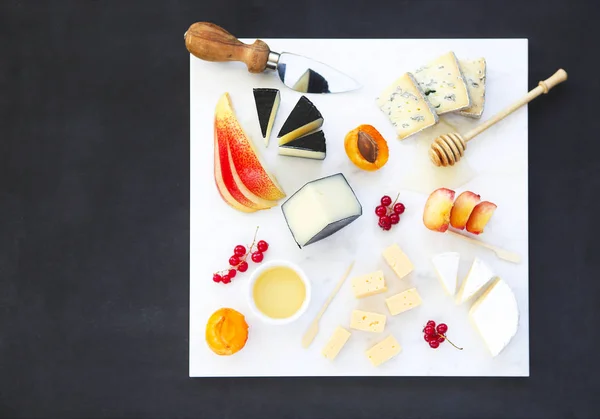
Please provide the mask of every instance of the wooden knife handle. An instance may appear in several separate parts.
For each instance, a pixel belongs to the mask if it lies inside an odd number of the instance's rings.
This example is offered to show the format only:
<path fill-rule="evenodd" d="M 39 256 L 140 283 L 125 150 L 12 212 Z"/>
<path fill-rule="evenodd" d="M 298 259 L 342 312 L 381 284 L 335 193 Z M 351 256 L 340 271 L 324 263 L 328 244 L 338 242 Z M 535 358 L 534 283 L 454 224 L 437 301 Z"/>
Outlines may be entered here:
<path fill-rule="evenodd" d="M 215 62 L 237 61 L 245 63 L 250 73 L 259 73 L 264 71 L 266 67 L 270 49 L 266 43 L 260 40 L 256 40 L 252 45 L 245 44 L 240 41 L 234 36 L 219 26 L 208 22 L 199 22 L 192 24 L 184 36 L 186 47 L 191 54 L 203 60 Z"/>

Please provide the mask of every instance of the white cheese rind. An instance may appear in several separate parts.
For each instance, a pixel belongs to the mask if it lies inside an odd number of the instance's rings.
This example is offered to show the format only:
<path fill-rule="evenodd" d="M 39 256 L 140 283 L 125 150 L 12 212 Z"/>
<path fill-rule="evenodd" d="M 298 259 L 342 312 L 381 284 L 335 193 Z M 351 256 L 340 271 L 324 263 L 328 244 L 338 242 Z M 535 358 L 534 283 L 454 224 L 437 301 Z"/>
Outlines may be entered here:
<path fill-rule="evenodd" d="M 351 333 L 342 327 L 338 326 L 325 346 L 322 350 L 322 355 L 326 358 L 330 360 L 334 360 L 337 356 L 350 337 Z"/>
<path fill-rule="evenodd" d="M 486 89 L 486 63 L 485 58 L 480 58 L 475 60 L 459 60 L 459 65 L 466 81 L 471 102 L 471 106 L 457 112 L 460 114 L 469 117 L 479 119 L 482 115 L 484 110 Z"/>
<path fill-rule="evenodd" d="M 408 275 L 414 268 L 413 264 L 408 257 L 400 248 L 396 243 L 383 251 L 383 257 L 387 263 L 397 276 L 401 279 Z"/>
<path fill-rule="evenodd" d="M 395 127 L 397 135 L 399 139 L 404 139 L 431 126 L 436 124 L 439 120 L 435 110 L 426 99 L 423 92 L 414 77 L 411 73 L 405 73 L 392 84 L 383 91 L 376 100 L 377 105 Z"/>
<path fill-rule="evenodd" d="M 368 274 L 352 278 L 352 289 L 356 298 L 362 298 L 385 292 L 387 291 L 387 289 L 384 277 L 383 271 L 379 270 Z"/>
<path fill-rule="evenodd" d="M 422 300 L 416 288 L 412 288 L 388 298 L 385 301 L 389 311 L 392 316 L 394 316 L 417 307 L 422 304 Z"/>
<path fill-rule="evenodd" d="M 315 180 L 306 184 L 288 199 L 282 206 L 282 211 L 289 228 L 298 246 L 302 247 L 325 238 L 341 229 L 352 222 L 362 214 L 362 207 L 342 173 Z"/>
<path fill-rule="evenodd" d="M 469 315 L 472 323 L 481 336 L 490 352 L 493 357 L 497 356 L 510 342 L 517 332 L 519 320 L 519 313 L 517 301 L 515 296 L 509 285 L 501 279 L 497 278 L 481 297 L 477 300 L 470 310 Z"/>
<path fill-rule="evenodd" d="M 382 314 L 357 310 L 352 311 L 351 319 L 350 328 L 363 331 L 376 333 L 380 333 L 384 330 L 386 322 L 386 316 Z"/>
<path fill-rule="evenodd" d="M 455 296 L 458 286 L 458 271 L 460 258 L 460 254 L 456 252 L 448 252 L 435 255 L 432 259 L 432 263 L 437 276 L 445 291 L 451 296 Z"/>
<path fill-rule="evenodd" d="M 489 266 L 479 258 L 475 258 L 471 267 L 466 277 L 463 281 L 460 289 L 457 295 L 457 303 L 462 304 L 470 299 L 491 281 L 495 276 L 493 272 Z"/>
<path fill-rule="evenodd" d="M 366 355 L 370 362 L 376 367 L 386 362 L 394 357 L 402 351 L 402 347 L 392 335 L 390 335 L 385 339 L 366 351 Z"/>
<path fill-rule="evenodd" d="M 457 58 L 453 52 L 449 52 L 415 71 L 414 76 L 418 82 L 426 97 L 436 111 L 438 115 L 463 109 L 468 108 L 471 104 L 467 85 L 460 69 Z"/>

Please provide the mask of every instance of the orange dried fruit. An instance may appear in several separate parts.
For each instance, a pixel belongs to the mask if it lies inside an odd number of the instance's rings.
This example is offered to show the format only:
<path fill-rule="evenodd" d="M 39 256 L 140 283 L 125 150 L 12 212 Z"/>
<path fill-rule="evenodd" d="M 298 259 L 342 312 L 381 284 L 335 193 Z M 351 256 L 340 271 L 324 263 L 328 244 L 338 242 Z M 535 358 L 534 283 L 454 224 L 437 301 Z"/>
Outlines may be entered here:
<path fill-rule="evenodd" d="M 205 336 L 207 344 L 212 351 L 218 355 L 231 355 L 239 351 L 245 346 L 248 336 L 248 326 L 243 315 L 234 309 L 228 308 L 221 308 L 211 315 L 207 323 Z"/>
<path fill-rule="evenodd" d="M 379 169 L 387 163 L 389 156 L 389 151 L 387 143 L 377 129 L 370 125 L 361 125 L 348 133 L 345 138 L 344 145 L 346 153 L 351 161 L 358 167 L 367 171 L 374 171 Z"/>

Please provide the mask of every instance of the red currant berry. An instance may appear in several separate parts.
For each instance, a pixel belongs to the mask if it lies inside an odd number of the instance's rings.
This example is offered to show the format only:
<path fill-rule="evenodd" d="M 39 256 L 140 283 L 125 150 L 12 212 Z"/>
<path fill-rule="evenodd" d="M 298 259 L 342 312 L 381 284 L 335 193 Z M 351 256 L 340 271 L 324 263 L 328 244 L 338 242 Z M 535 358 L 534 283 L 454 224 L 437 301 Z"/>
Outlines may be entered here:
<path fill-rule="evenodd" d="M 436 324 L 433 320 L 429 320 L 426 325 L 426 326 L 430 326 L 435 327 L 436 325 Z"/>
<path fill-rule="evenodd" d="M 424 336 L 424 340 L 427 342 L 431 341 L 431 336 L 426 334 Z"/>
<path fill-rule="evenodd" d="M 445 341 L 445 338 L 441 336 L 438 336 L 437 340 L 439 344 L 440 343 L 441 343 Z"/>
<path fill-rule="evenodd" d="M 430 340 L 429 342 L 429 346 L 433 349 L 437 349 L 439 347 L 440 343 L 436 340 Z"/>
<path fill-rule="evenodd" d="M 251 258 L 253 262 L 258 263 L 262 262 L 262 261 L 264 257 L 263 253 L 259 251 L 253 252 Z"/>
<path fill-rule="evenodd" d="M 380 222 L 384 225 L 391 225 L 391 221 L 389 216 L 382 216 L 384 217 L 380 217 Z"/>
<path fill-rule="evenodd" d="M 399 215 L 403 214 L 405 210 L 405 208 L 404 204 L 400 203 L 396 203 L 394 206 L 394 212 Z"/>
<path fill-rule="evenodd" d="M 230 278 L 234 278 L 236 275 L 237 271 L 234 269 L 230 269 L 228 275 Z"/>
<path fill-rule="evenodd" d="M 269 246 L 267 242 L 263 240 L 260 240 L 257 244 L 257 249 L 261 252 L 266 252 Z"/>
<path fill-rule="evenodd" d="M 379 206 L 377 206 L 375 210 L 375 214 L 380 217 L 385 216 L 387 213 L 387 209 L 385 206 L 381 205 Z"/>
<path fill-rule="evenodd" d="M 234 249 L 234 255 L 239 257 L 243 257 L 246 253 L 246 248 L 242 245 L 236 245 Z"/>
<path fill-rule="evenodd" d="M 424 328 L 424 332 L 425 334 L 430 336 L 435 334 L 435 328 L 433 326 L 429 325 L 428 325 Z"/>
<path fill-rule="evenodd" d="M 222 280 L 222 278 L 220 274 L 215 274 L 217 273 L 213 274 L 213 281 L 217 283 L 221 282 Z"/>
<path fill-rule="evenodd" d="M 391 226 L 392 228 L 391 224 L 384 224 L 386 225 L 382 226 L 382 228 L 384 231 L 388 231 L 391 230 Z"/>
<path fill-rule="evenodd" d="M 229 258 L 229 264 L 232 266 L 237 266 L 240 262 L 240 260 L 238 256 L 234 255 Z"/>
<path fill-rule="evenodd" d="M 436 329 L 438 334 L 444 334 L 447 332 L 448 328 L 448 327 L 446 324 L 442 323 L 440 323 L 437 327 Z"/>
<path fill-rule="evenodd" d="M 392 225 L 398 224 L 400 219 L 399 215 L 395 213 L 392 213 L 389 217 L 390 221 Z"/>
<path fill-rule="evenodd" d="M 390 205 L 391 205 L 392 201 L 391 197 L 390 197 L 386 195 L 381 198 L 381 204 L 386 207 Z"/>
<path fill-rule="evenodd" d="M 231 279 L 228 274 L 222 276 L 222 283 L 227 284 L 231 282 Z"/>
<path fill-rule="evenodd" d="M 248 267 L 248 263 L 246 261 L 242 261 L 237 267 L 237 270 L 242 273 L 247 271 Z"/>

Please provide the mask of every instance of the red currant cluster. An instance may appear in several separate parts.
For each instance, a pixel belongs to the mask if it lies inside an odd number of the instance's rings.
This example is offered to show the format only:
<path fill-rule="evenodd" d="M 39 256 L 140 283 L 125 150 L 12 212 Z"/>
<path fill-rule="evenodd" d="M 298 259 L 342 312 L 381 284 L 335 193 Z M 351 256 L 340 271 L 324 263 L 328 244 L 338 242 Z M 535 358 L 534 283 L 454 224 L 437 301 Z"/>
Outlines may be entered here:
<path fill-rule="evenodd" d="M 392 198 L 386 195 L 382 197 L 380 201 L 381 205 L 377 206 L 375 210 L 375 214 L 379 217 L 379 225 L 383 230 L 387 231 L 391 230 L 392 225 L 398 224 L 400 219 L 400 215 L 404 213 L 405 209 L 404 204 L 397 202 L 399 195 L 399 193 L 396 199 L 392 205 Z"/>
<path fill-rule="evenodd" d="M 423 330 L 425 340 L 429 345 L 433 349 L 437 349 L 441 343 L 447 340 L 449 343 L 457 349 L 462 350 L 462 349 L 453 344 L 447 337 L 446 332 L 447 334 L 448 326 L 444 323 L 439 323 L 436 328 L 436 324 L 433 320 L 429 320 Z"/>
<path fill-rule="evenodd" d="M 247 271 L 249 266 L 246 260 L 250 254 L 250 256 L 252 261 L 256 263 L 262 262 L 264 258 L 264 253 L 268 250 L 269 246 L 267 242 L 263 240 L 261 240 L 256 243 L 256 236 L 259 228 L 257 227 L 252 244 L 250 245 L 248 251 L 244 245 L 236 245 L 233 252 L 234 253 L 229 259 L 230 268 L 213 274 L 213 282 L 228 284 L 236 275 L 238 271 L 242 273 Z M 256 251 L 253 250 L 256 245 Z"/>

